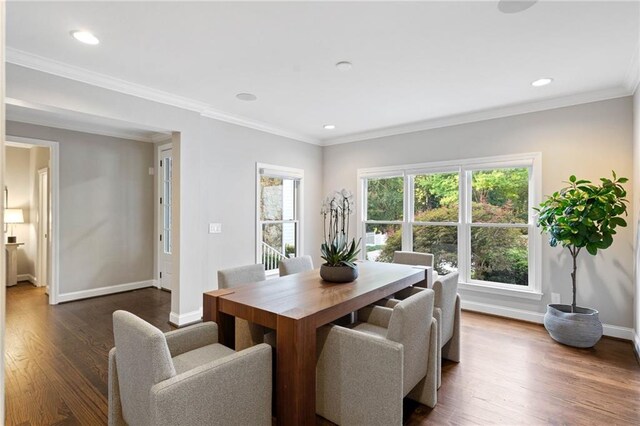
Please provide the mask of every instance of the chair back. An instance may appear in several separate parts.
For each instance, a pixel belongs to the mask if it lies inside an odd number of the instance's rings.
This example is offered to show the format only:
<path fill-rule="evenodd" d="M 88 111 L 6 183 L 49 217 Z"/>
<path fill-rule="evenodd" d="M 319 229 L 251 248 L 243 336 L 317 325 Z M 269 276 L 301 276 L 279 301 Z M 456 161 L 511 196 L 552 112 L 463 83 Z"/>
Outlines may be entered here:
<path fill-rule="evenodd" d="M 412 265 L 418 265 L 428 267 L 433 267 L 434 259 L 434 255 L 429 253 L 423 253 L 407 251 L 394 251 L 393 263 L 399 264 Z"/>
<path fill-rule="evenodd" d="M 254 264 L 245 266 L 230 268 L 218 271 L 218 284 L 219 288 L 232 288 L 243 284 L 267 280 L 263 264 Z"/>
<path fill-rule="evenodd" d="M 284 276 L 303 272 L 313 270 L 313 262 L 311 256 L 307 255 L 298 257 L 281 259 L 279 265 L 279 272 L 280 276 Z"/>
<path fill-rule="evenodd" d="M 116 353 L 116 362 L 123 417 L 127 424 L 138 425 L 147 425 L 151 417 L 150 410 L 150 391 L 152 386 L 176 375 L 170 352 L 164 335 L 160 330 L 136 316 L 126 311 L 118 310 L 113 313 L 113 325 Z"/>
<path fill-rule="evenodd" d="M 458 289 L 458 280 L 459 276 L 458 272 L 453 272 L 444 276 L 440 276 L 433 284 L 433 289 L 435 293 L 434 306 L 442 310 L 442 321 L 441 328 L 442 336 L 441 341 L 443 345 L 449 341 L 453 335 L 454 330 L 455 308 Z"/>
<path fill-rule="evenodd" d="M 404 349 L 404 376 L 403 385 L 405 396 L 427 374 L 427 363 L 425 359 L 429 354 L 430 333 L 434 304 L 434 290 L 425 289 L 397 303 L 391 315 L 387 332 L 387 339 L 394 341 L 403 345 Z"/>

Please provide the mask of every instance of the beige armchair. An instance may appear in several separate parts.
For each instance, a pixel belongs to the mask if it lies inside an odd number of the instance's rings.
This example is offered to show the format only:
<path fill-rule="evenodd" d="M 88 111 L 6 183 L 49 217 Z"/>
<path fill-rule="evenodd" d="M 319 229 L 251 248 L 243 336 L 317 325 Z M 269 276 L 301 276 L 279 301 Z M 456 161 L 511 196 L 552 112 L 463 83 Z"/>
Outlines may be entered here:
<path fill-rule="evenodd" d="M 279 263 L 279 276 L 285 276 L 302 272 L 313 270 L 313 262 L 311 256 L 307 255 L 298 257 L 282 259 Z"/>
<path fill-rule="evenodd" d="M 196 325 L 164 334 L 157 328 L 126 311 L 116 311 L 113 315 L 115 346 L 109 353 L 108 412 L 108 425 L 214 425 L 271 425 L 272 367 L 270 347 L 264 343 L 240 352 L 236 352 L 218 343 L 218 329 L 216 324 L 211 322 Z"/>
<path fill-rule="evenodd" d="M 275 331 L 269 329 L 259 325 L 250 323 L 246 320 L 241 318 L 235 318 L 235 350 L 242 350 L 260 343 L 267 343 L 275 347 Z M 226 269 L 218 271 L 218 286 L 223 289 L 236 287 L 244 284 L 266 280 L 264 265 L 260 264 L 250 265 Z"/>
<path fill-rule="evenodd" d="M 433 290 L 435 295 L 434 308 L 434 316 L 438 325 L 438 389 L 441 385 L 442 377 L 442 368 L 441 359 L 443 358 L 456 362 L 460 362 L 461 304 L 460 297 L 457 292 L 459 275 L 456 271 L 443 276 L 441 276 L 433 283 Z M 418 288 L 414 287 L 413 289 L 409 288 L 396 293 L 395 298 L 388 301 L 386 306 L 392 308 L 401 300 L 413 295 Z"/>
<path fill-rule="evenodd" d="M 437 400 L 437 326 L 432 317 L 433 313 L 434 294 L 432 290 L 422 289 L 414 295 L 397 303 L 393 309 L 379 306 L 370 306 L 359 311 L 358 316 L 361 321 L 351 328 L 332 325 L 319 328 L 317 346 L 316 409 L 318 414 L 335 423 L 345 425 L 400 425 L 402 421 L 402 400 L 405 396 L 433 408 Z"/>
<path fill-rule="evenodd" d="M 438 274 L 434 268 L 434 255 L 429 253 L 424 253 L 408 251 L 394 251 L 393 263 L 400 264 L 420 266 L 425 267 L 430 275 L 427 275 L 423 282 L 416 284 L 418 287 L 431 288 L 433 283 L 438 278 Z"/>

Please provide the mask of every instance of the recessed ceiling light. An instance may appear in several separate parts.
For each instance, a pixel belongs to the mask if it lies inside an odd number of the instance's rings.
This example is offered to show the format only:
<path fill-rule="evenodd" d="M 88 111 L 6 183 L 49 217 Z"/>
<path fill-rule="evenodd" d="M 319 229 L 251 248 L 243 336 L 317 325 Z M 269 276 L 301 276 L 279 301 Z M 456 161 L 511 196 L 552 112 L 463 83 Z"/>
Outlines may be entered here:
<path fill-rule="evenodd" d="M 503 13 L 508 14 L 512 14 L 522 12 L 528 9 L 534 5 L 538 0 L 500 0 L 498 4 L 498 9 Z"/>
<path fill-rule="evenodd" d="M 249 93 L 238 93 L 236 96 L 237 99 L 244 101 L 253 101 L 257 100 L 257 96 L 253 94 Z"/>
<path fill-rule="evenodd" d="M 535 87 L 540 87 L 545 86 L 553 82 L 553 79 L 551 78 L 542 78 L 532 82 L 531 85 Z"/>
<path fill-rule="evenodd" d="M 99 39 L 94 35 L 91 33 L 87 31 L 81 31 L 77 30 L 75 31 L 71 31 L 71 35 L 77 40 L 83 43 L 91 45 L 96 45 L 100 43 Z"/>
<path fill-rule="evenodd" d="M 332 124 L 326 124 L 322 127 L 327 130 L 332 130 L 336 128 L 336 126 Z"/>
<path fill-rule="evenodd" d="M 349 71 L 352 67 L 352 63 L 351 63 L 347 61 L 342 61 L 335 64 L 336 68 L 340 71 Z"/>

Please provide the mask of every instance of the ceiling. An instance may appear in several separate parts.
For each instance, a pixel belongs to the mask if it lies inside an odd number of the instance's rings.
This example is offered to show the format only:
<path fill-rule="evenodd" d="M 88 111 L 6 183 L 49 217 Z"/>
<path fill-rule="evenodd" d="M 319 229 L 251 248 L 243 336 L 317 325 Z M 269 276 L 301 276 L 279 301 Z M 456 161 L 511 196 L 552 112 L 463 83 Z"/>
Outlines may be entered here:
<path fill-rule="evenodd" d="M 134 94 L 174 101 L 210 116 L 315 143 L 328 144 L 411 130 L 465 115 L 528 105 L 552 105 L 626 95 L 635 87 L 640 9 L 637 2 L 562 2 L 540 1 L 525 12 L 507 15 L 498 10 L 497 1 L 475 2 L 253 2 L 181 2 L 7 2 L 7 29 L 8 61 L 41 69 L 71 67 L 70 76 L 85 75 L 84 81 L 108 82 L 111 76 L 124 92 L 128 86 Z M 91 30 L 102 42 L 96 46 L 81 45 L 68 34 L 75 29 Z M 535 89 L 529 83 L 541 77 L 553 77 L 553 84 Z M 234 96 L 242 91 L 257 95 L 257 102 L 240 101 Z M 335 63 L 346 60 L 354 64 L 350 72 L 337 71 Z M 324 130 L 324 124 L 335 124 L 335 130 Z"/>

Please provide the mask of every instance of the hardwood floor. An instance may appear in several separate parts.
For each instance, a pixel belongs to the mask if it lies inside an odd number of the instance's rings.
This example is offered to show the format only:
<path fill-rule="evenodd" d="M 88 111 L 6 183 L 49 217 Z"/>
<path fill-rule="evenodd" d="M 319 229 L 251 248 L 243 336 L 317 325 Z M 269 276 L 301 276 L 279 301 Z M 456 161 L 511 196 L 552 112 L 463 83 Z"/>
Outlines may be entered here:
<path fill-rule="evenodd" d="M 604 338 L 594 349 L 580 350 L 558 345 L 550 339 L 542 326 L 468 312 L 464 312 L 462 320 L 462 360 L 461 364 L 445 363 L 443 370 L 443 384 L 438 394 L 438 404 L 434 410 L 405 400 L 405 425 L 439 424 L 528 424 L 640 424 L 640 369 L 634 357 L 631 343 Z M 44 291 L 23 283 L 7 289 L 6 369 L 7 425 L 94 425 L 107 424 L 107 354 L 113 343 L 111 313 L 117 309 L 129 310 L 165 331 L 171 328 L 167 322 L 170 305 L 170 294 L 156 289 L 146 289 L 49 307 Z"/>

